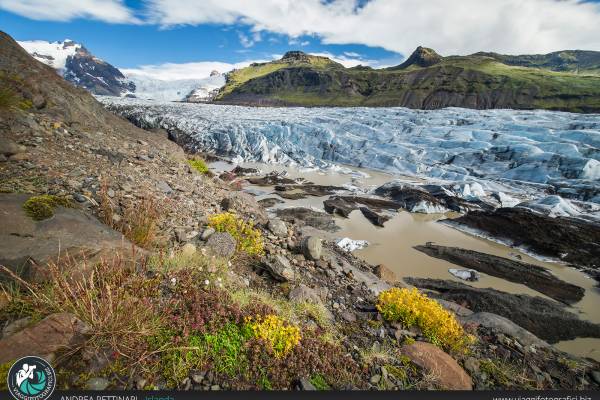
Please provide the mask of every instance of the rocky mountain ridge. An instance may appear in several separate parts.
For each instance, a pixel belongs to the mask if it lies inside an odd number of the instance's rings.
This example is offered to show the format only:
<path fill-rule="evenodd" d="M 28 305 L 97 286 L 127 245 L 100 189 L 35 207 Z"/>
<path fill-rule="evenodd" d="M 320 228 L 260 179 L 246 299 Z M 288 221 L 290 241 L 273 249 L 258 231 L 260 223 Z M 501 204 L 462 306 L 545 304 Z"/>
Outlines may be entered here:
<path fill-rule="evenodd" d="M 421 109 L 434 109 L 448 107 L 459 107 L 480 109 L 497 108 L 560 110 L 578 112 L 600 112 L 600 76 L 595 73 L 598 64 L 594 53 L 561 52 L 570 55 L 576 64 L 581 56 L 579 73 L 573 73 L 572 69 L 532 57 L 533 61 L 526 62 L 527 57 L 512 57 L 479 53 L 468 56 L 441 57 L 431 49 L 419 47 L 402 65 L 382 70 L 362 67 L 346 68 L 330 60 L 318 58 L 298 52 L 288 52 L 294 56 L 267 63 L 254 65 L 228 74 L 227 83 L 220 91 L 215 100 L 222 103 L 246 105 L 317 106 L 399 106 Z"/>

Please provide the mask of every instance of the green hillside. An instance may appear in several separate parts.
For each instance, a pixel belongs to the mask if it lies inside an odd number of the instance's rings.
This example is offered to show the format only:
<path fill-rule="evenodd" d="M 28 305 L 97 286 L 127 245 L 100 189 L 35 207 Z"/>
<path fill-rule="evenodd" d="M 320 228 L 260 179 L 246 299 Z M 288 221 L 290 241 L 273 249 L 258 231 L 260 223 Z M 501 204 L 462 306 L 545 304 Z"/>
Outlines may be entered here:
<path fill-rule="evenodd" d="M 500 61 L 499 56 L 493 57 L 483 53 L 466 56 L 441 57 L 431 49 L 419 47 L 404 63 L 396 67 L 377 70 L 366 67 L 347 68 L 324 57 L 309 56 L 301 52 L 289 52 L 280 60 L 262 64 L 256 64 L 230 73 L 225 84 L 215 101 L 233 104 L 300 106 L 403 106 L 412 108 L 431 109 L 453 106 L 482 109 L 490 108 L 545 109 L 579 112 L 600 112 L 600 77 L 592 72 L 560 72 L 536 66 L 509 65 Z"/>

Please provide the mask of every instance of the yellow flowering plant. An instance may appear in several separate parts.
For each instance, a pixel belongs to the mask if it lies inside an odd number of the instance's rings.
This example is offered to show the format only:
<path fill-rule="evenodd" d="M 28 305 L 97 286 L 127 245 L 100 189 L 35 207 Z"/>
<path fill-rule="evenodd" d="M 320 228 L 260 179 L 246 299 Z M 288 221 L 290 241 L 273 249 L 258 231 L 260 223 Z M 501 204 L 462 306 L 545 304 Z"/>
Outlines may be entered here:
<path fill-rule="evenodd" d="M 255 229 L 253 221 L 245 221 L 234 214 L 229 212 L 223 212 L 225 213 L 216 214 L 209 217 L 209 226 L 219 232 L 227 232 L 233 236 L 236 239 L 238 250 L 243 251 L 250 255 L 261 255 L 264 250 L 264 245 L 262 235 L 259 229 Z"/>
<path fill-rule="evenodd" d="M 294 347 L 298 345 L 301 339 L 300 330 L 298 327 L 289 324 L 279 317 L 275 315 L 268 315 L 264 317 L 247 318 L 246 321 L 255 337 L 264 340 L 272 346 L 276 357 L 281 358 L 290 352 Z"/>
<path fill-rule="evenodd" d="M 409 289 L 392 288 L 381 293 L 378 298 L 377 308 L 385 320 L 402 323 L 405 327 L 417 326 L 428 339 L 435 345 L 453 351 L 464 351 L 468 345 L 473 344 L 474 337 L 466 333 L 453 315 L 442 307 L 439 303 L 420 292 L 415 288 Z"/>

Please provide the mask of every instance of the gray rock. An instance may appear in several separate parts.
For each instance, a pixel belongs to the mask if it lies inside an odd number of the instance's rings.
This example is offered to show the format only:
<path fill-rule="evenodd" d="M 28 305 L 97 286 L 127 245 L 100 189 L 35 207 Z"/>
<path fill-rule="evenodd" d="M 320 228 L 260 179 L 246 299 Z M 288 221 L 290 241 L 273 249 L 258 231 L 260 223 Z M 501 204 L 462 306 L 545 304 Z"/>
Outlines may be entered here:
<path fill-rule="evenodd" d="M 267 261 L 263 263 L 265 268 L 273 278 L 279 281 L 284 282 L 289 281 L 293 281 L 295 277 L 295 273 L 293 268 L 287 258 L 281 255 L 275 255 L 265 260 Z"/>
<path fill-rule="evenodd" d="M 596 370 L 597 371 L 592 371 L 590 374 L 591 377 L 596 383 L 600 385 L 600 371 Z"/>
<path fill-rule="evenodd" d="M 302 391 L 315 391 L 317 390 L 315 386 L 312 384 L 308 378 L 301 378 L 298 382 L 298 389 Z"/>
<path fill-rule="evenodd" d="M 228 258 L 232 257 L 235 253 L 237 245 L 236 240 L 229 233 L 225 232 L 218 232 L 211 235 L 206 242 L 206 247 L 215 255 L 221 257 Z"/>
<path fill-rule="evenodd" d="M 349 311 L 344 311 L 340 314 L 342 318 L 344 321 L 352 323 L 352 322 L 356 322 L 357 318 L 355 314 Z"/>
<path fill-rule="evenodd" d="M 86 384 L 86 389 L 89 390 L 93 390 L 97 391 L 104 390 L 108 387 L 110 383 L 107 379 L 95 377 L 88 380 Z"/>
<path fill-rule="evenodd" d="M 268 229 L 275 235 L 279 237 L 287 237 L 288 233 L 288 229 L 286 225 L 282 220 L 278 219 L 271 219 L 268 223 Z"/>
<path fill-rule="evenodd" d="M 26 215 L 22 209 L 23 203 L 31 196 L 20 194 L 0 194 L 0 264 L 16 272 L 23 278 L 33 280 L 45 280 L 48 276 L 48 271 L 45 265 L 68 251 L 69 256 L 77 258 L 84 254 L 88 259 L 88 265 L 94 265 L 95 261 L 104 256 L 114 256 L 116 252 L 131 254 L 132 243 L 123 239 L 123 235 L 100 222 L 93 216 L 81 210 L 70 208 L 57 207 L 54 211 L 54 217 L 41 221 L 35 221 Z M 138 254 L 144 254 L 140 249 Z"/>
<path fill-rule="evenodd" d="M 77 202 L 82 203 L 86 202 L 87 201 L 86 197 L 78 193 L 77 193 L 73 195 L 73 197 Z"/>
<path fill-rule="evenodd" d="M 157 184 L 157 188 L 166 194 L 170 194 L 174 191 L 166 181 L 159 181 Z"/>
<path fill-rule="evenodd" d="M 302 249 L 303 253 L 308 259 L 313 260 L 319 260 L 321 256 L 322 252 L 322 242 L 320 238 L 313 236 L 305 238 L 302 242 Z"/>
<path fill-rule="evenodd" d="M 546 342 L 540 339 L 532 333 L 519 326 L 506 318 L 492 313 L 484 312 L 480 312 L 464 317 L 459 317 L 462 324 L 475 324 L 482 325 L 515 338 L 521 343 L 527 346 L 530 345 L 535 345 L 539 347 L 545 347 L 549 346 Z"/>
<path fill-rule="evenodd" d="M 200 235 L 201 240 L 205 241 L 209 239 L 209 237 L 215 233 L 215 229 L 208 227 L 202 232 L 201 237 Z"/>
<path fill-rule="evenodd" d="M 221 208 L 225 211 L 231 211 L 236 213 L 244 218 L 255 222 L 262 225 L 268 223 L 268 217 L 264 209 L 256 200 L 252 195 L 242 192 L 230 192 L 221 202 Z"/>
<path fill-rule="evenodd" d="M 320 297 L 315 290 L 303 284 L 300 284 L 291 290 L 289 294 L 289 300 L 296 302 L 309 302 L 317 304 L 321 303 Z"/>
<path fill-rule="evenodd" d="M 27 150 L 25 146 L 17 144 L 16 142 L 10 139 L 4 137 L 0 137 L 0 154 L 1 154 L 7 157 L 21 153 L 25 152 Z"/>

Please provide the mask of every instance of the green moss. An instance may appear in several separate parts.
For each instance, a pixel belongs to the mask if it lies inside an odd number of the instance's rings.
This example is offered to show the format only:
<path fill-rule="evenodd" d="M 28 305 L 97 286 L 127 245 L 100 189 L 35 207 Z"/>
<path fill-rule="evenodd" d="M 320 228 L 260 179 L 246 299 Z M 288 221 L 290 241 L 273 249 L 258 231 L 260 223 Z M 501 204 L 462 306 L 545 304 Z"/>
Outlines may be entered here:
<path fill-rule="evenodd" d="M 316 374 L 312 376 L 311 375 L 310 382 L 317 390 L 325 391 L 323 390 L 331 390 L 331 388 L 324 376 L 320 374 Z"/>
<path fill-rule="evenodd" d="M 66 207 L 72 207 L 72 203 L 68 200 L 64 198 L 52 195 L 42 195 L 38 196 L 34 196 L 30 198 L 23 204 L 23 208 L 26 214 L 31 218 L 37 221 L 45 220 L 53 216 L 55 208 L 59 206 Z"/>
<path fill-rule="evenodd" d="M 209 173 L 209 169 L 204 160 L 199 158 L 195 158 L 187 161 L 191 168 L 195 169 L 197 171 L 202 174 L 206 174 Z"/>

